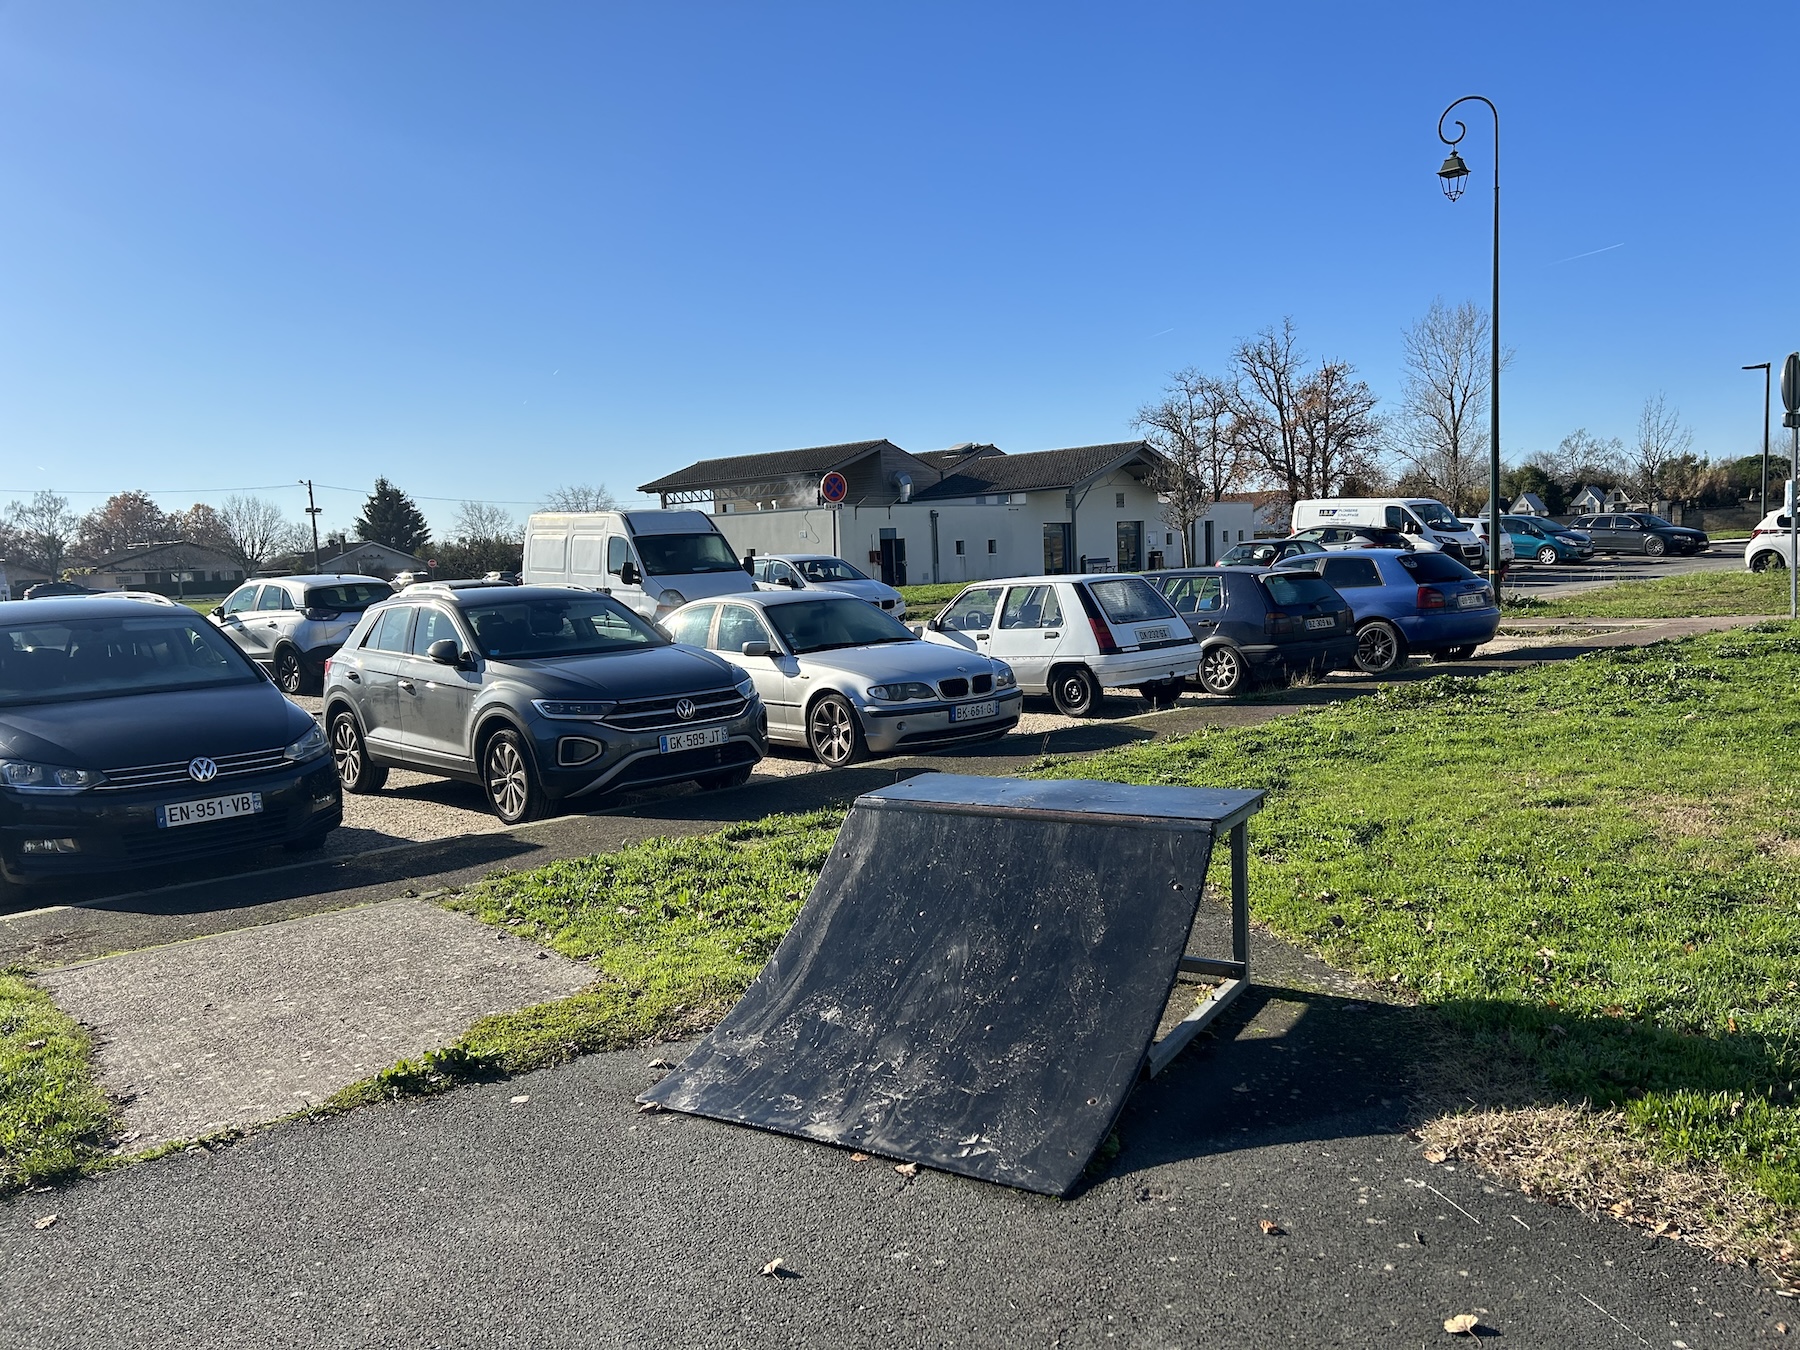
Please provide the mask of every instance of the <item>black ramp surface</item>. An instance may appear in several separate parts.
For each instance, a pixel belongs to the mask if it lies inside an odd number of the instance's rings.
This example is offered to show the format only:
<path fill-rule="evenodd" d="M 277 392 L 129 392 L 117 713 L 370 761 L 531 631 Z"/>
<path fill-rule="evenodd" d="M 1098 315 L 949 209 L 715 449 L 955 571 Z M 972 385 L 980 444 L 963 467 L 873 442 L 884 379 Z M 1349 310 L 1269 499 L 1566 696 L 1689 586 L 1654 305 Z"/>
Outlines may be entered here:
<path fill-rule="evenodd" d="M 802 914 L 744 998 L 683 1064 L 642 1097 L 665 1107 L 843 1145 L 1048 1194 L 1067 1194 L 1110 1128 L 1135 1080 L 1173 984 L 1208 869 L 1215 825 L 1244 818 L 1262 795 L 1080 783 L 1030 783 L 927 774 L 857 800 Z"/>

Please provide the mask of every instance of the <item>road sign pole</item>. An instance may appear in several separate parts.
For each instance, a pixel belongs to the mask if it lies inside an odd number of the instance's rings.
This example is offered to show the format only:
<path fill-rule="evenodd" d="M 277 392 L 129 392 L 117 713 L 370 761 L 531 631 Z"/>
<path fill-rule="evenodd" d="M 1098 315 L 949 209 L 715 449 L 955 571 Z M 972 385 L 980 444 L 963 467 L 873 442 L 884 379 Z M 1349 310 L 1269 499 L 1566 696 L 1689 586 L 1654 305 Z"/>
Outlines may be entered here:
<path fill-rule="evenodd" d="M 1789 353 L 1784 363 L 1781 379 L 1781 391 L 1785 408 L 1784 425 L 1793 430 L 1789 483 L 1784 495 L 1789 523 L 1790 621 L 1800 617 L 1800 503 L 1796 502 L 1797 490 L 1800 486 L 1800 352 Z"/>

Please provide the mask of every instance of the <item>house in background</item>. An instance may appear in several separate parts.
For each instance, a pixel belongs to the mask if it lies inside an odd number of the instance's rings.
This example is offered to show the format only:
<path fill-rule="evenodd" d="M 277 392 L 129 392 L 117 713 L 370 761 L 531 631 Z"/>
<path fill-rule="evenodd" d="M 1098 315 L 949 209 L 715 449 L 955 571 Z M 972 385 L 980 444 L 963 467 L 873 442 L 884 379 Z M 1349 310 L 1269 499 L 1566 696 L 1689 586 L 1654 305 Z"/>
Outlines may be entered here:
<path fill-rule="evenodd" d="M 101 588 L 147 591 L 174 597 L 223 595 L 245 579 L 246 573 L 242 563 L 218 550 L 186 541 L 179 540 L 132 545 L 95 560 L 83 583 Z"/>
<path fill-rule="evenodd" d="M 427 566 L 423 560 L 397 549 L 376 542 L 358 541 L 347 544 L 336 556 L 321 559 L 318 570 L 322 574 L 362 575 L 389 581 L 401 571 L 425 571 Z"/>
<path fill-rule="evenodd" d="M 971 443 L 916 455 L 882 440 L 703 461 L 642 486 L 666 506 L 709 505 L 716 524 L 739 553 L 835 553 L 893 585 L 966 581 L 1049 572 L 1128 570 L 1181 563 L 1188 555 L 1149 482 L 1161 456 L 1142 441 L 1010 455 L 990 444 Z M 1221 554 L 1234 532 L 1251 530 L 1250 508 L 1222 503 L 1195 528 L 1194 551 L 1206 562 Z M 819 480 L 832 471 L 843 474 L 850 491 L 837 508 L 822 501 Z"/>
<path fill-rule="evenodd" d="M 1513 503 L 1510 509 L 1511 513 L 1515 515 L 1545 517 L 1549 515 L 1546 505 L 1539 495 L 1529 491 L 1521 494 Z"/>
<path fill-rule="evenodd" d="M 1608 510 L 1608 493 L 1591 485 L 1582 487 L 1572 498 L 1570 504 L 1571 511 L 1576 514 L 1593 514 Z"/>

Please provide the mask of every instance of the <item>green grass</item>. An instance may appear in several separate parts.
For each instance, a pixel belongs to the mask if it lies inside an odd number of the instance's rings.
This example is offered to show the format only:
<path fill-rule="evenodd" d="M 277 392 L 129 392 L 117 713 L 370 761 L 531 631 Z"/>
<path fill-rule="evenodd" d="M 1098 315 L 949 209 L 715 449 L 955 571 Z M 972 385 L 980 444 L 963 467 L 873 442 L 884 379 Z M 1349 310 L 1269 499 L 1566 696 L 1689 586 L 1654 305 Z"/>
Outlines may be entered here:
<path fill-rule="evenodd" d="M 1502 1058 L 1526 1069 L 1552 1099 L 1617 1108 L 1665 1161 L 1723 1165 L 1771 1200 L 1800 1206 L 1800 991 L 1800 898 L 1793 865 L 1800 854 L 1800 789 L 1788 750 L 1800 732 L 1800 628 L 1782 624 L 1614 653 L 1489 679 L 1444 677 L 1253 728 L 1218 730 L 1050 767 L 1046 773 L 1141 783 L 1268 787 L 1272 796 L 1252 830 L 1252 895 L 1256 918 L 1342 967 L 1410 991 L 1440 1010 L 1477 1056 Z"/>
<path fill-rule="evenodd" d="M 905 599 L 909 607 L 940 606 L 946 604 L 964 588 L 964 583 L 941 583 L 905 586 L 898 588 Z"/>
<path fill-rule="evenodd" d="M 14 974 L 0 974 L 0 1195 L 71 1176 L 101 1157 L 112 1127 L 111 1109 L 92 1077 L 90 1039 L 71 1019 L 53 1006 L 48 994 Z"/>
<path fill-rule="evenodd" d="M 345 1108 L 388 1097 L 438 1090 L 468 1079 L 521 1072 L 589 1052 L 622 1047 L 711 1025 L 737 1000 L 777 945 L 808 894 L 832 843 L 841 812 L 825 812 L 793 817 L 774 817 L 701 838 L 648 840 L 611 854 L 554 863 L 534 870 L 489 878 L 445 903 L 590 965 L 597 984 L 567 999 L 481 1020 L 456 1044 L 421 1060 L 404 1062 L 339 1094 L 330 1105 Z"/>
<path fill-rule="evenodd" d="M 1550 600 L 1527 597 L 1507 597 L 1502 604 L 1507 614 L 1557 618 L 1568 617 L 1642 619 L 1786 614 L 1788 606 L 1789 582 L 1786 571 L 1759 573 L 1732 571 L 1689 574 L 1616 584 Z"/>

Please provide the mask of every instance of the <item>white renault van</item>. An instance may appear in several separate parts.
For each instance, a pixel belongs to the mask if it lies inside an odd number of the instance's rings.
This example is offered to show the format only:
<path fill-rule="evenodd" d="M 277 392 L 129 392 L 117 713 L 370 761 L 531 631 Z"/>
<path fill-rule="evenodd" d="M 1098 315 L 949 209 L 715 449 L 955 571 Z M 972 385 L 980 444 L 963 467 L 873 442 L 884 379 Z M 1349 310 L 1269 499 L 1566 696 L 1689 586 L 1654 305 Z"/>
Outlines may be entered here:
<path fill-rule="evenodd" d="M 607 592 L 642 616 L 656 620 L 692 600 L 720 595 L 752 592 L 756 585 L 707 513 L 699 511 L 649 510 L 642 511 L 532 514 L 527 524 L 522 584 L 569 584 Z"/>
<path fill-rule="evenodd" d="M 1293 509 L 1290 529 L 1294 532 L 1318 526 L 1361 525 L 1399 530 L 1410 536 L 1416 550 L 1442 552 L 1475 569 L 1485 564 L 1486 550 L 1480 538 L 1446 506 L 1431 498 L 1346 498 L 1298 501 Z"/>

